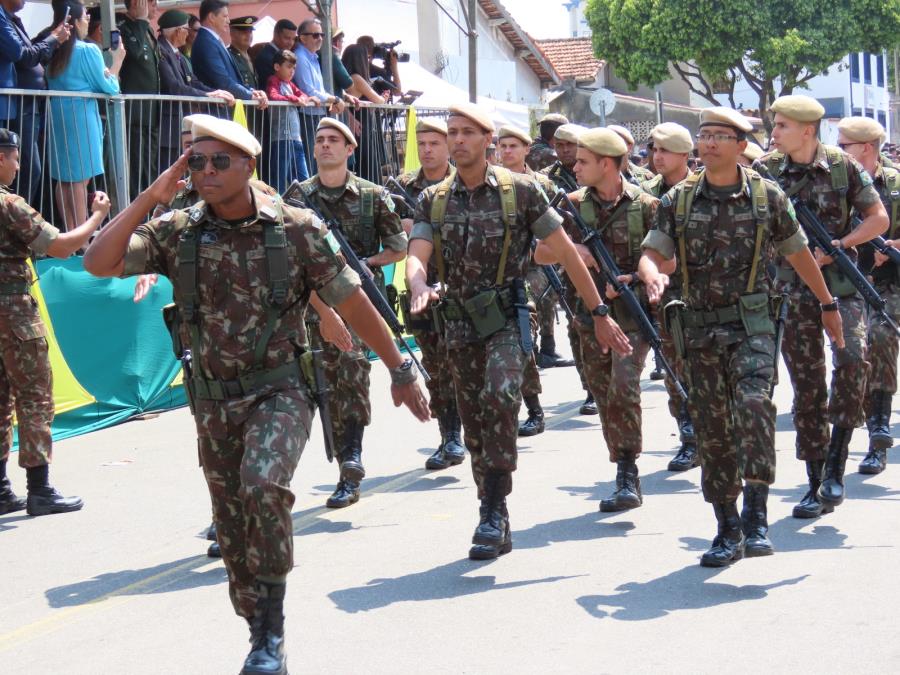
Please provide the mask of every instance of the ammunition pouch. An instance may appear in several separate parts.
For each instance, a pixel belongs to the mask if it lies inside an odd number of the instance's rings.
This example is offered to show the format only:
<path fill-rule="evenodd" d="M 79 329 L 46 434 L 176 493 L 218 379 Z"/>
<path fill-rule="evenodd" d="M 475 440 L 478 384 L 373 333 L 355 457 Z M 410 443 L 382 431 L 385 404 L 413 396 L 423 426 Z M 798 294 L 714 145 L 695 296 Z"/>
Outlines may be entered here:
<path fill-rule="evenodd" d="M 398 298 L 401 316 L 406 329 L 411 332 L 415 331 L 433 333 L 438 331 L 438 327 L 436 324 L 437 313 L 434 308 L 422 314 L 413 314 L 410 309 L 411 299 L 411 294 L 407 291 L 403 291 Z"/>
<path fill-rule="evenodd" d="M 479 339 L 486 339 L 505 328 L 509 319 L 514 317 L 516 311 L 514 294 L 511 288 L 498 288 L 487 289 L 478 293 L 462 303 L 452 299 L 445 299 L 439 306 L 439 318 L 443 321 L 467 321 L 471 323 Z"/>
<path fill-rule="evenodd" d="M 857 290 L 849 278 L 844 275 L 839 268 L 837 264 L 832 263 L 822 268 L 822 272 L 829 290 L 834 297 L 843 298 L 852 296 L 857 294 Z"/>
<path fill-rule="evenodd" d="M 180 334 L 180 322 L 181 324 L 180 312 L 176 304 L 171 303 L 161 308 L 164 323 L 170 335 L 174 354 L 177 359 L 181 359 L 184 354 L 184 348 Z"/>
<path fill-rule="evenodd" d="M 740 319 L 748 336 L 765 335 L 775 335 L 775 326 L 770 298 L 767 293 L 754 293 L 741 296 L 737 305 Z"/>
<path fill-rule="evenodd" d="M 306 350 L 298 356 L 298 364 L 302 378 L 305 382 L 307 387 L 310 392 L 315 392 L 317 387 L 316 376 L 316 366 L 315 362 L 316 356 L 312 350 Z M 314 396 L 312 397 L 314 408 L 317 403 Z"/>
<path fill-rule="evenodd" d="M 230 380 L 207 379 L 197 375 L 192 376 L 189 381 L 192 396 L 199 400 L 206 400 L 223 401 L 245 397 L 256 393 L 266 386 L 273 385 L 293 377 L 299 379 L 302 384 L 308 384 L 307 377 L 303 370 L 301 358 L 271 369 L 261 370 L 252 370 L 236 379 Z"/>
<path fill-rule="evenodd" d="M 672 338 L 676 355 L 679 359 L 683 359 L 686 354 L 685 326 L 683 320 L 683 316 L 687 308 L 684 302 L 680 300 L 673 300 L 665 305 L 662 316 L 664 329 Z"/>

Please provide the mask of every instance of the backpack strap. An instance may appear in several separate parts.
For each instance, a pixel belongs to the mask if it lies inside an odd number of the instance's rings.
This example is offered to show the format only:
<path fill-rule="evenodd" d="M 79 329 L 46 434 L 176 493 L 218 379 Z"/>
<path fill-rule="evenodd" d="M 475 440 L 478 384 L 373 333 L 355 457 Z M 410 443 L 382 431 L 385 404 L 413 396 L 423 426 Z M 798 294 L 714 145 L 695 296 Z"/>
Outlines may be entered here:
<path fill-rule="evenodd" d="M 746 174 L 750 182 L 751 207 L 756 227 L 753 259 L 747 283 L 746 293 L 753 293 L 756 283 L 761 251 L 768 221 L 769 210 L 768 205 L 768 197 L 765 185 L 762 178 L 756 171 L 746 170 Z"/>
<path fill-rule="evenodd" d="M 443 256 L 441 231 L 444 223 L 449 194 L 456 177 L 456 173 L 452 172 L 438 184 L 431 206 L 431 222 L 433 230 L 433 237 L 435 260 L 439 282 L 443 286 L 446 282 L 446 264 Z"/>
<path fill-rule="evenodd" d="M 495 283 L 497 287 L 501 286 L 505 277 L 505 270 L 511 241 L 512 227 L 516 219 L 516 202 L 515 189 L 512 174 L 509 170 L 501 167 L 494 167 L 494 174 L 498 182 L 501 204 L 502 218 L 504 225 L 504 238 Z"/>
<path fill-rule="evenodd" d="M 628 207 L 627 214 L 627 225 L 629 245 L 629 250 L 632 257 L 633 261 L 639 260 L 642 252 L 641 245 L 646 234 L 644 222 L 642 203 L 638 193 L 632 200 Z"/>
<path fill-rule="evenodd" d="M 889 238 L 894 239 L 897 231 L 900 226 L 900 221 L 898 221 L 898 215 L 900 215 L 900 172 L 893 168 L 883 166 L 882 170 L 885 177 L 885 182 L 888 192 L 890 204 L 890 215 Z"/>
<path fill-rule="evenodd" d="M 844 157 L 844 153 L 840 149 L 826 145 L 824 147 L 827 159 L 830 166 L 830 171 L 832 188 L 840 194 L 841 214 L 842 212 L 841 221 L 842 226 L 848 222 L 849 208 L 847 201 L 847 195 L 849 187 L 849 180 L 846 161 Z"/>
<path fill-rule="evenodd" d="M 266 322 L 257 340 L 254 355 L 254 366 L 259 369 L 263 366 L 268 345 L 281 313 L 281 307 L 287 299 L 289 271 L 288 267 L 287 242 L 281 198 L 275 197 L 274 201 L 277 215 L 277 221 L 264 223 L 264 243 L 267 267 Z"/>
<path fill-rule="evenodd" d="M 189 224 L 182 232 L 179 239 L 177 251 L 179 288 L 182 300 L 181 305 L 181 315 L 189 331 L 192 351 L 199 356 L 201 345 L 200 333 L 198 239 L 198 230 L 206 218 L 204 203 L 199 202 L 189 210 Z"/>
<path fill-rule="evenodd" d="M 686 245 L 684 235 L 689 218 L 697 187 L 705 171 L 703 170 L 688 176 L 683 183 L 683 188 L 679 191 L 676 201 L 675 219 L 676 227 L 675 232 L 678 243 L 678 255 L 682 276 L 683 287 L 682 294 L 687 295 L 689 284 L 689 274 L 686 259 Z"/>
<path fill-rule="evenodd" d="M 374 251 L 376 243 L 376 237 L 374 213 L 375 192 L 375 188 L 358 181 L 360 192 L 360 225 L 362 233 L 362 244 L 366 255 L 372 255 Z"/>

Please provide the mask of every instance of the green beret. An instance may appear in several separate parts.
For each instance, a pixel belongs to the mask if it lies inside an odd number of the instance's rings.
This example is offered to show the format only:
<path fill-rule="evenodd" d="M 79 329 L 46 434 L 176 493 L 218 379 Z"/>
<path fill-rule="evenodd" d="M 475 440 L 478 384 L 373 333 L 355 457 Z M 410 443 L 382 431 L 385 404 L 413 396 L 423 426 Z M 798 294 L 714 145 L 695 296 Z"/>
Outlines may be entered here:
<path fill-rule="evenodd" d="M 160 30 L 175 28 L 189 25 L 190 19 L 190 15 L 183 11 L 176 9 L 169 9 L 160 16 L 158 22 L 158 26 Z"/>
<path fill-rule="evenodd" d="M 786 95 L 776 99 L 769 109 L 775 113 L 779 113 L 795 121 L 811 123 L 819 120 L 825 115 L 825 109 L 817 100 L 811 97 L 803 95 Z"/>
<path fill-rule="evenodd" d="M 229 24 L 231 29 L 242 29 L 251 30 L 254 28 L 254 24 L 258 21 L 258 17 L 254 16 L 244 16 L 236 18 L 230 20 Z"/>
<path fill-rule="evenodd" d="M 625 140 L 616 132 L 608 128 L 593 128 L 581 133 L 578 137 L 578 146 L 585 148 L 598 155 L 609 157 L 620 157 L 627 154 L 628 149 Z"/>

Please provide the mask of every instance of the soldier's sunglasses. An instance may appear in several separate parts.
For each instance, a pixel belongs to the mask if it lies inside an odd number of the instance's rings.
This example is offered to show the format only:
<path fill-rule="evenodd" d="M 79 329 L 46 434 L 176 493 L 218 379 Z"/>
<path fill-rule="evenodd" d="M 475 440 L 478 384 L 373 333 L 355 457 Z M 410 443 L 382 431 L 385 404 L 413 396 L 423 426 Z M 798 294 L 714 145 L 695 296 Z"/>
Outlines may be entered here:
<path fill-rule="evenodd" d="M 210 161 L 214 169 L 218 171 L 226 171 L 231 165 L 232 159 L 232 155 L 225 153 L 216 153 L 209 155 L 194 153 L 189 156 L 187 161 L 189 169 L 194 172 L 203 171 Z M 239 157 L 249 158 L 246 154 Z"/>

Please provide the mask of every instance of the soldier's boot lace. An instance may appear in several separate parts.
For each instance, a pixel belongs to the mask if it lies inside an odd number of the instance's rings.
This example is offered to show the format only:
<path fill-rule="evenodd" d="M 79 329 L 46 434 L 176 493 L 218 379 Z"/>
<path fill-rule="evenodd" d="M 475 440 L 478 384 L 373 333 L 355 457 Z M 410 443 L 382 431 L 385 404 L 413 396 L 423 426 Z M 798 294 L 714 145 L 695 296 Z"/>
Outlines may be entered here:
<path fill-rule="evenodd" d="M 519 427 L 518 436 L 525 437 L 537 435 L 545 431 L 544 413 L 538 395 L 530 395 L 524 397 L 528 416 L 525 422 Z"/>
<path fill-rule="evenodd" d="M 340 455 L 340 476 L 342 480 L 360 483 L 365 476 L 365 470 L 361 461 L 362 445 L 362 440 L 365 427 L 356 423 L 348 423 L 345 430 L 342 449 Z"/>
<path fill-rule="evenodd" d="M 460 430 L 461 425 L 455 406 L 446 411 L 437 418 L 441 435 L 441 444 L 433 454 L 426 460 L 425 468 L 431 470 L 441 470 L 461 463 L 465 456 L 465 448 L 462 444 Z"/>
<path fill-rule="evenodd" d="M 284 643 L 284 623 L 283 604 L 286 588 L 285 584 L 257 582 L 257 602 L 253 617 L 250 621 L 251 638 L 251 650 L 244 663 L 241 675 L 287 675 L 286 659 Z"/>
<path fill-rule="evenodd" d="M 691 418 L 684 404 L 682 404 L 677 420 L 679 429 L 679 434 L 681 446 L 676 454 L 669 463 L 667 467 L 669 471 L 687 471 L 699 465 L 699 457 L 696 444 L 696 436 Z"/>
<path fill-rule="evenodd" d="M 65 497 L 50 485 L 44 487 L 28 491 L 26 509 L 29 516 L 37 516 L 70 512 L 80 510 L 83 506 L 83 500 L 79 497 Z"/>
<path fill-rule="evenodd" d="M 832 506 L 840 505 L 844 499 L 844 475 L 848 452 L 848 446 L 853 432 L 852 428 L 842 427 L 834 425 L 832 430 L 831 440 L 828 449 L 821 484 L 817 492 L 820 502 Z"/>
<path fill-rule="evenodd" d="M 13 512 L 20 511 L 26 508 L 26 499 L 18 496 L 13 492 L 10 480 L 4 477 L 0 482 L 0 515 Z"/>
<path fill-rule="evenodd" d="M 629 452 L 624 458 L 617 461 L 616 489 L 610 497 L 601 501 L 599 509 L 603 512 L 615 512 L 640 507 L 642 503 L 642 497 L 638 467 L 634 455 Z"/>
<path fill-rule="evenodd" d="M 706 567 L 723 567 L 731 564 L 744 556 L 745 546 L 745 540 L 741 525 L 741 518 L 737 511 L 736 501 L 712 504 L 718 523 L 718 534 L 713 540 L 711 548 L 701 556 L 700 565 Z"/>
<path fill-rule="evenodd" d="M 581 406 L 579 411 L 581 415 L 598 415 L 598 410 L 596 402 L 592 393 L 588 392 L 586 398 L 584 402 Z"/>
<path fill-rule="evenodd" d="M 748 482 L 743 489 L 743 505 L 741 516 L 743 532 L 746 538 L 745 549 L 745 557 L 755 557 L 771 555 L 774 553 L 774 547 L 768 536 L 767 508 L 768 486 L 764 484 Z"/>
<path fill-rule="evenodd" d="M 834 506 L 823 504 L 818 497 L 818 490 L 821 483 L 821 479 L 824 466 L 824 462 L 820 460 L 806 461 L 809 489 L 799 503 L 794 506 L 792 514 L 794 518 L 800 518 L 804 519 L 815 518 L 833 511 Z"/>
<path fill-rule="evenodd" d="M 566 367 L 570 367 L 575 365 L 574 360 L 565 358 L 556 351 L 555 336 L 551 335 L 541 336 L 541 345 L 539 350 L 536 355 L 536 359 L 537 365 L 541 368 Z"/>
<path fill-rule="evenodd" d="M 866 420 L 866 424 L 869 434 L 870 446 L 875 449 L 886 450 L 892 447 L 894 443 L 890 428 L 890 422 L 892 403 L 892 395 L 888 392 L 881 390 L 874 390 L 870 397 L 869 406 L 871 413 Z M 862 470 L 861 473 L 871 473 Z"/>
<path fill-rule="evenodd" d="M 333 493 L 326 501 L 326 507 L 331 508 L 342 508 L 347 507 L 358 502 L 360 495 L 360 487 L 358 482 L 348 480 L 344 479 L 340 479 Z"/>
<path fill-rule="evenodd" d="M 879 474 L 885 470 L 887 463 L 887 450 L 874 448 L 871 444 L 865 457 L 860 463 L 858 469 L 859 473 L 863 474 L 872 475 Z"/>
<path fill-rule="evenodd" d="M 504 472 L 488 471 L 483 482 L 483 493 L 479 510 L 479 523 L 475 530 L 472 540 L 473 545 L 469 552 L 469 558 L 475 560 L 493 559 L 512 550 L 512 542 L 505 494 L 508 490 L 505 485 L 506 481 L 511 480 L 510 474 Z"/>

